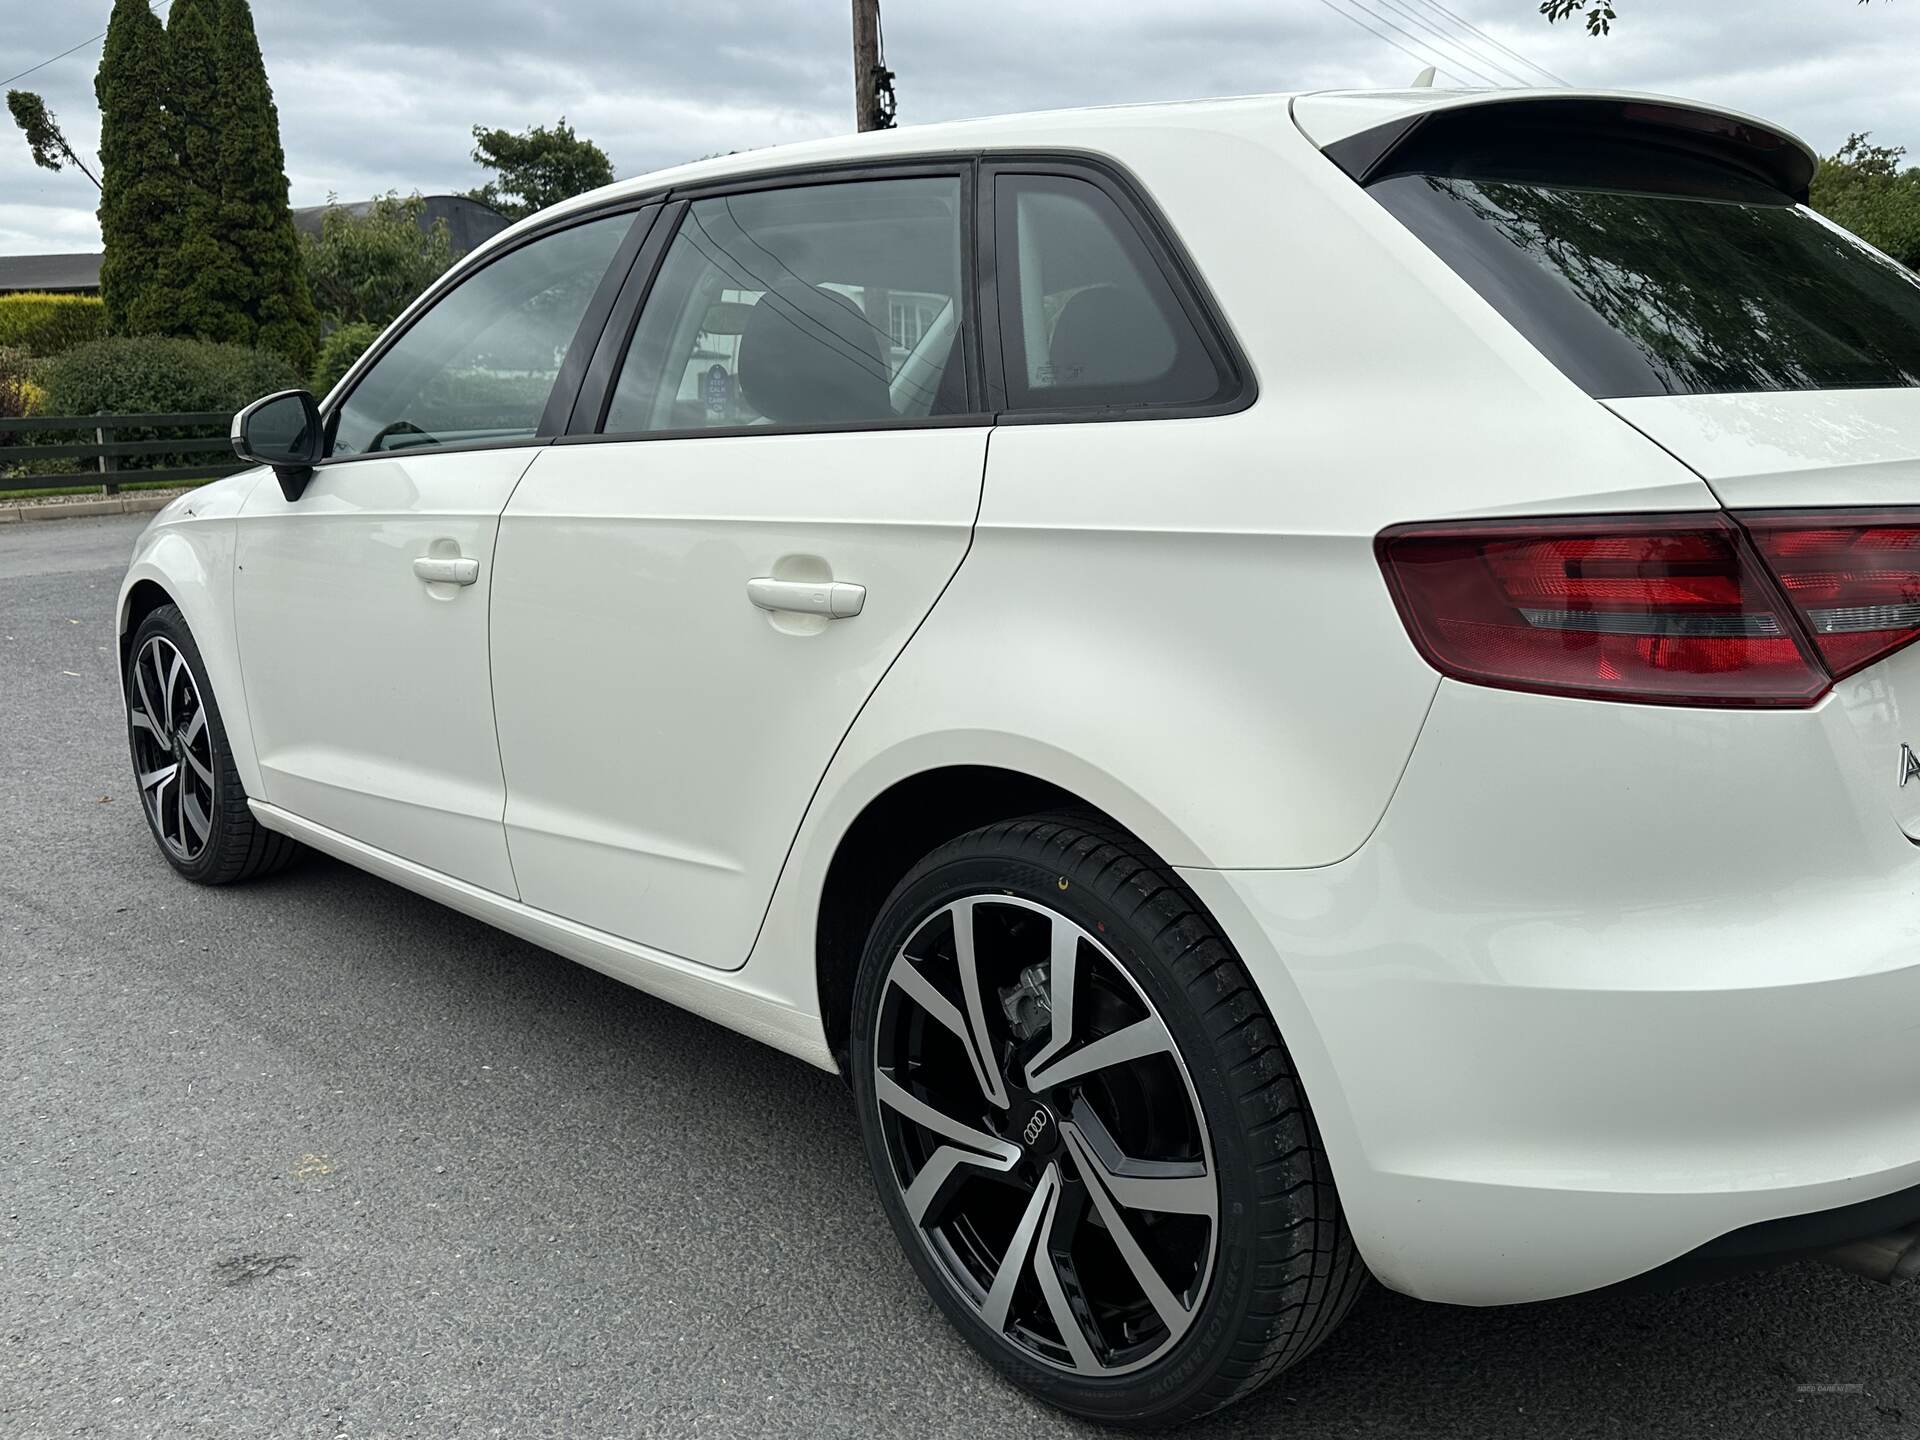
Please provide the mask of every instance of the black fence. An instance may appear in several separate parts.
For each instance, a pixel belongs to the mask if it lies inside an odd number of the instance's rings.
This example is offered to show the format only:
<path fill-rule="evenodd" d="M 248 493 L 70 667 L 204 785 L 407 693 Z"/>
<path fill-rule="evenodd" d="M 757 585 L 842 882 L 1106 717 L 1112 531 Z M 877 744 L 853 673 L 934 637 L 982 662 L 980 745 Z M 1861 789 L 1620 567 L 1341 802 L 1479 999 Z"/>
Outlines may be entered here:
<path fill-rule="evenodd" d="M 0 418 L 0 439 L 15 439 L 30 433 L 49 434 L 49 443 L 0 445 L 0 472 L 44 461 L 75 460 L 95 462 L 91 470 L 17 474 L 0 473 L 0 494 L 27 489 L 92 487 L 96 483 L 104 494 L 117 493 L 123 483 L 172 483 L 217 478 L 247 468 L 235 458 L 227 434 L 232 416 L 220 413 L 177 413 L 170 414 Z M 208 457 L 204 464 L 195 460 L 200 454 Z M 188 432 L 169 436 L 168 431 Z"/>

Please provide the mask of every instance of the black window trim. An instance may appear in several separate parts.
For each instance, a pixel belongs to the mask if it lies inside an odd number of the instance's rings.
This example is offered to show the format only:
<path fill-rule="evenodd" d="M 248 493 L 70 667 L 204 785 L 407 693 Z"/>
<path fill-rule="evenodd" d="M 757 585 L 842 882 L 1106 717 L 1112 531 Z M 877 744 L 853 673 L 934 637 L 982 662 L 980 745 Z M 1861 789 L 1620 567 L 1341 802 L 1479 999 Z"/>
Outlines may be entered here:
<path fill-rule="evenodd" d="M 399 456 L 498 450 L 549 445 L 561 433 L 583 380 L 589 351 L 587 342 L 601 334 L 607 316 L 650 235 L 658 228 L 662 195 L 650 192 L 568 212 L 517 236 L 486 254 L 476 263 L 451 272 L 445 284 L 437 286 L 404 326 L 389 327 L 356 363 L 348 377 L 351 383 L 321 412 L 327 447 L 330 453 L 341 411 L 365 377 L 411 329 L 463 284 L 493 264 L 528 245 L 579 226 L 624 214 L 632 214 L 633 222 L 617 246 L 575 331 L 532 436 L 437 443 L 341 455 L 326 454 L 315 469 Z"/>
<path fill-rule="evenodd" d="M 975 213 L 979 153 L 971 151 L 916 154 L 855 163 L 840 161 L 786 167 L 670 189 L 664 213 L 611 312 L 587 369 L 586 379 L 559 444 L 622 443 L 682 439 L 990 426 L 996 418 L 982 402 L 980 316 L 975 228 L 969 218 Z M 871 420 L 680 428 L 633 432 L 605 432 L 604 426 L 622 368 L 667 250 L 694 201 L 777 189 L 915 178 L 949 178 L 960 180 L 960 241 L 964 312 L 961 327 L 968 399 L 967 411 L 933 416 L 898 416 Z"/>
<path fill-rule="evenodd" d="M 1173 419 L 1234 414 L 1251 407 L 1259 393 L 1254 374 L 1203 277 L 1152 196 L 1124 166 L 1106 156 L 1072 150 L 1038 149 L 983 153 L 976 219 L 981 265 L 980 298 L 983 350 L 989 358 L 987 384 L 996 424 L 1044 424 Z M 1227 385 L 1220 396 L 1197 402 L 1148 401 L 1134 404 L 1063 406 L 1014 410 L 1007 405 L 1005 341 L 1000 332 L 995 243 L 995 180 L 1004 175 L 1034 175 L 1082 180 L 1101 190 L 1131 226 Z"/>

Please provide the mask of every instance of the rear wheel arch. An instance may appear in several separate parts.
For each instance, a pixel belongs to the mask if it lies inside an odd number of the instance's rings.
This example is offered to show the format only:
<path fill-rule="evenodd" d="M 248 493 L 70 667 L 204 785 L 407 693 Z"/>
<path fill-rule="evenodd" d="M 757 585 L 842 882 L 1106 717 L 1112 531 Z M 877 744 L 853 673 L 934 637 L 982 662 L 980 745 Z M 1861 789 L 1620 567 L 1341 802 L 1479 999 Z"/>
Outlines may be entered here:
<path fill-rule="evenodd" d="M 1100 813 L 1080 797 L 1054 783 L 1020 771 L 988 765 L 968 764 L 935 768 L 900 778 L 871 798 L 841 835 L 827 869 L 816 913 L 815 964 L 821 1016 L 831 1050 L 846 1075 L 852 998 L 861 956 L 871 928 L 896 885 L 922 859 L 942 845 L 982 825 L 1035 812 L 1077 807 Z"/>

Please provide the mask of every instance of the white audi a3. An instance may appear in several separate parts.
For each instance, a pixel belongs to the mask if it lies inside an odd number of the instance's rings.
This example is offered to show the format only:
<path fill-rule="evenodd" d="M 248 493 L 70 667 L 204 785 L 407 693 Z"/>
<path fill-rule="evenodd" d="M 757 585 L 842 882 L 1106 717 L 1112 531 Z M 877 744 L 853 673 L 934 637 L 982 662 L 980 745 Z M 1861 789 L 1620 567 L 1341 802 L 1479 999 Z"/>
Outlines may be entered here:
<path fill-rule="evenodd" d="M 176 499 L 141 537 L 119 601 L 130 740 L 147 820 L 168 862 L 205 884 L 267 874 L 309 845 L 847 1076 L 885 1211 L 932 1298 L 1010 1379 L 1072 1412 L 1128 1423 L 1177 1423 L 1242 1396 L 1317 1346 L 1369 1276 L 1414 1297 L 1473 1305 L 1520 1303 L 1821 1252 L 1888 1280 L 1920 1262 L 1920 649 L 1920 283 L 1805 207 L 1814 155 L 1771 124 L 1685 101 L 1601 93 L 1420 91 L 1271 97 L 980 120 L 739 154 L 621 183 L 527 219 L 469 256 L 396 322 L 329 396 L 272 395 L 235 419 L 246 472 Z"/>

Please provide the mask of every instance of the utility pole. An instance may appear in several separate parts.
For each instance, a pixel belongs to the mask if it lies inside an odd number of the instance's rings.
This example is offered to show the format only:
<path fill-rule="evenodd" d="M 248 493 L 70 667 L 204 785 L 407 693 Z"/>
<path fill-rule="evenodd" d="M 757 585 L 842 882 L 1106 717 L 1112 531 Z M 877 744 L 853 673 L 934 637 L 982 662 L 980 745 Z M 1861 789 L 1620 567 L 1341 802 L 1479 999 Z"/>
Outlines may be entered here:
<path fill-rule="evenodd" d="M 857 128 L 861 131 L 892 128 L 894 121 L 893 73 L 885 67 L 880 25 L 879 0 L 852 0 L 853 65 Z"/>

